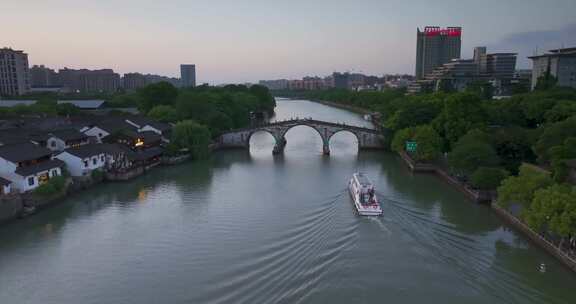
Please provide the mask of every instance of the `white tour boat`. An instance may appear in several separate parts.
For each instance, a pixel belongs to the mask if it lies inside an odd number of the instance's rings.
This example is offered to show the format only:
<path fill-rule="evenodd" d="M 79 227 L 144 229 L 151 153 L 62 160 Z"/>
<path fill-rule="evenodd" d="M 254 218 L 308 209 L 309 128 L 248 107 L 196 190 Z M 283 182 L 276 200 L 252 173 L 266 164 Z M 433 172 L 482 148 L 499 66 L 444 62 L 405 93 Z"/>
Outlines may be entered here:
<path fill-rule="evenodd" d="M 375 193 L 374 187 L 370 180 L 364 174 L 360 173 L 355 173 L 349 182 L 349 187 L 350 193 L 354 201 L 354 205 L 357 210 L 359 215 L 370 216 L 377 216 L 382 215 L 382 210 Z"/>

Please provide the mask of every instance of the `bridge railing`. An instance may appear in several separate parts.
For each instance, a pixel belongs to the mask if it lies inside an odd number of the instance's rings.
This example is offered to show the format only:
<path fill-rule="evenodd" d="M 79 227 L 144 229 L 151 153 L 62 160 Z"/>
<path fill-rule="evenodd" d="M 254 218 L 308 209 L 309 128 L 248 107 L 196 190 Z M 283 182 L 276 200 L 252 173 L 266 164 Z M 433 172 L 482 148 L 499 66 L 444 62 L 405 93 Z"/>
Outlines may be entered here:
<path fill-rule="evenodd" d="M 289 124 L 300 123 L 314 123 L 327 125 L 346 128 L 350 128 L 360 130 L 374 132 L 378 132 L 378 130 L 359 126 L 349 125 L 345 123 L 341 122 L 331 122 L 316 120 L 311 117 L 299 118 L 301 117 L 293 117 L 289 119 L 279 120 L 271 122 L 261 123 L 255 124 L 249 127 L 231 130 L 225 133 L 237 132 L 245 130 L 248 130 L 256 128 L 269 127 Z"/>

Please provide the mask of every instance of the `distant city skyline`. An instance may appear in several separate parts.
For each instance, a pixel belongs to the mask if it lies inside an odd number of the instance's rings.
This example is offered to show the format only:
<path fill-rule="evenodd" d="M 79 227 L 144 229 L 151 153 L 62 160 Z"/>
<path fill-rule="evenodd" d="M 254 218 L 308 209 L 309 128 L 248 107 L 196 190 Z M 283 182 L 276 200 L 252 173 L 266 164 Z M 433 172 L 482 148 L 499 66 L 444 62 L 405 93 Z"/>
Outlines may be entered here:
<path fill-rule="evenodd" d="M 528 58 L 537 48 L 541 54 L 549 49 L 576 45 L 576 24 L 573 19 L 576 3 L 572 0 L 560 0 L 530 3 L 519 0 L 500 1 L 488 0 L 480 2 L 451 0 L 434 2 L 421 0 L 405 1 L 300 1 L 281 3 L 266 1 L 221 1 L 208 3 L 200 1 L 124 1 L 120 3 L 109 0 L 95 2 L 87 1 L 57 0 L 48 2 L 36 1 L 4 1 L 0 17 L 5 23 L 15 25 L 3 32 L 0 46 L 28 52 L 30 65 L 44 65 L 53 69 L 70 68 L 104 69 L 109 67 L 120 74 L 135 72 L 179 77 L 181 63 L 192 62 L 203 68 L 196 82 L 209 84 L 256 82 L 261 79 L 296 79 L 308 75 L 328 75 L 335 71 L 347 71 L 378 75 L 386 73 L 414 73 L 416 29 L 431 26 L 462 26 L 462 57 L 470 57 L 474 47 L 485 45 L 496 52 L 518 52 L 518 68 L 530 68 Z"/>

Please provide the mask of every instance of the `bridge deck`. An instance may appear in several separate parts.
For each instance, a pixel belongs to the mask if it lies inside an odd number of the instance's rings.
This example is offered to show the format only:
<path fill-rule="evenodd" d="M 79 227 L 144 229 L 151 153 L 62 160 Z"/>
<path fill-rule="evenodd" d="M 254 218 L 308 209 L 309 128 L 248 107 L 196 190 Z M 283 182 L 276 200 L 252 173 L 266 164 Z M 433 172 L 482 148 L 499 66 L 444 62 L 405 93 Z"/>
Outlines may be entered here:
<path fill-rule="evenodd" d="M 292 119 L 290 120 L 276 121 L 274 122 L 262 124 L 255 126 L 244 128 L 231 130 L 223 133 L 225 134 L 257 129 L 269 127 L 279 126 L 294 125 L 310 125 L 308 124 L 321 125 L 331 127 L 336 127 L 351 130 L 359 131 L 376 134 L 382 133 L 376 129 L 363 127 L 359 126 L 348 125 L 343 123 L 339 123 L 329 122 L 311 119 Z"/>

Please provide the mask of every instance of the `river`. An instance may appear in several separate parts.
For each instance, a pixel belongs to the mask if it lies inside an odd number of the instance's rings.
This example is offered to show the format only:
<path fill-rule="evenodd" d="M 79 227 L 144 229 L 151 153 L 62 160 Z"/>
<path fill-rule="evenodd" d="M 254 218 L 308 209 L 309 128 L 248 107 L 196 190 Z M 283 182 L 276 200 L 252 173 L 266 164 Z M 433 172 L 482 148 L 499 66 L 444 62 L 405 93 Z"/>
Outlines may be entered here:
<path fill-rule="evenodd" d="M 72 196 L 62 203 L 31 217 L 0 227 L 0 304 L 40 303 L 44 304 L 93 303 L 465 303 L 576 303 L 576 276 L 520 234 L 506 227 L 488 207 L 473 204 L 460 193 L 433 175 L 412 175 L 394 154 L 375 151 L 358 153 L 353 135 L 343 132 L 332 138 L 330 156 L 323 156 L 321 137 L 308 127 L 296 127 L 289 131 L 284 155 L 272 157 L 273 139 L 268 133 L 257 133 L 252 137 L 250 151 L 224 151 L 216 153 L 210 160 L 157 169 L 131 182 L 104 184 Z M 365 126 L 371 125 L 355 113 L 303 100 L 279 100 L 275 119 L 305 117 Z M 347 179 L 357 170 L 365 172 L 375 184 L 385 212 L 381 218 L 362 218 L 355 215 L 346 187 Z"/>

